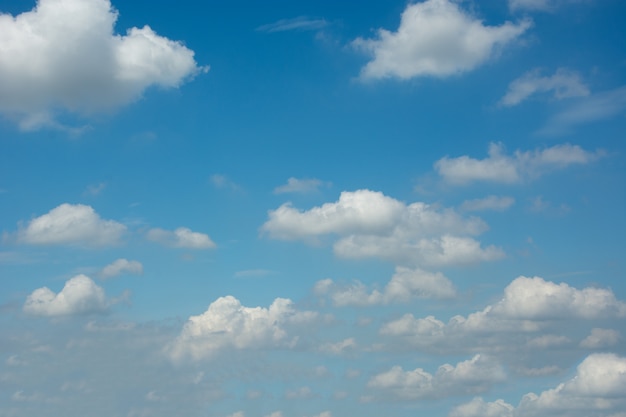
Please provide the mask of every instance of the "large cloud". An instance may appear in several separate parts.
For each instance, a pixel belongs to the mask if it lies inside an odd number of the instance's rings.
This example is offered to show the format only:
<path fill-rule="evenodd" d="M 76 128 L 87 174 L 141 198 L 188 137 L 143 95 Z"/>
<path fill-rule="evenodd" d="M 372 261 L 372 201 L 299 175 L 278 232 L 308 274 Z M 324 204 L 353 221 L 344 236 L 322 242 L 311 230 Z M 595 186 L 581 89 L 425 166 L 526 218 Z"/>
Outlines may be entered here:
<path fill-rule="evenodd" d="M 286 326 L 308 322 L 315 317 L 316 313 L 306 311 L 302 312 L 296 311 L 291 300 L 278 298 L 267 308 L 257 307 L 244 307 L 236 297 L 227 296 L 219 298 L 208 306 L 207 311 L 200 315 L 190 317 L 179 336 L 168 348 L 168 352 L 174 361 L 189 357 L 195 360 L 210 357 L 223 350 L 230 349 L 258 349 L 274 347 L 288 347 L 298 340 L 288 336 Z"/>
<path fill-rule="evenodd" d="M 318 281 L 315 286 L 315 294 L 328 296 L 336 306 L 364 306 L 402 302 L 407 302 L 414 298 L 437 298 L 444 299 L 456 296 L 456 288 L 441 272 L 433 273 L 421 270 L 402 267 L 397 267 L 394 275 L 382 291 L 376 290 L 368 290 L 366 286 L 358 281 L 346 286 L 339 285 L 329 279 Z"/>
<path fill-rule="evenodd" d="M 390 370 L 374 376 L 368 381 L 368 387 L 379 391 L 377 397 L 393 400 L 415 400 L 427 398 L 437 398 L 478 393 L 486 391 L 492 385 L 497 382 L 502 381 L 506 378 L 504 371 L 498 363 L 482 355 L 476 355 L 472 359 L 461 362 L 454 366 L 447 364 L 440 366 L 434 376 L 420 368 L 410 371 L 405 371 L 399 366 L 394 366 Z"/>
<path fill-rule="evenodd" d="M 491 143 L 489 149 L 487 158 L 480 160 L 465 156 L 453 158 L 445 157 L 435 162 L 435 169 L 446 182 L 457 185 L 462 185 L 478 181 L 482 181 L 498 183 L 517 183 L 536 178 L 551 170 L 563 169 L 572 165 L 583 165 L 593 162 L 601 156 L 602 152 L 589 152 L 576 145 L 567 144 L 557 145 L 547 148 L 523 152 L 518 150 L 512 155 L 506 155 L 502 143 Z"/>
<path fill-rule="evenodd" d="M 494 260 L 503 257 L 503 251 L 493 246 L 482 248 L 479 242 L 469 236 L 481 234 L 487 227 L 483 221 L 475 217 L 464 218 L 450 208 L 441 210 L 424 203 L 418 202 L 407 205 L 381 193 L 368 190 L 359 190 L 352 192 L 342 192 L 338 201 L 313 208 L 307 211 L 299 211 L 287 203 L 269 213 L 269 219 L 260 230 L 274 238 L 290 240 L 296 239 L 313 240 L 324 235 L 338 235 L 339 239 L 334 243 L 334 253 L 343 258 L 358 258 L 377 257 L 401 263 L 436 266 Z"/>
<path fill-rule="evenodd" d="M 530 27 L 530 21 L 524 21 L 518 24 L 507 22 L 500 26 L 485 26 L 482 21 L 461 10 L 456 3 L 448 0 L 429 0 L 422 2 L 408 5 L 402 14 L 400 25 L 395 33 L 380 28 L 376 39 L 357 38 L 352 44 L 374 57 L 361 71 L 361 78 L 366 79 L 388 78 L 393 77 L 405 79 L 421 76 L 433 76 L 444 77 L 472 70 L 489 59 L 495 51 L 516 39 Z"/>
<path fill-rule="evenodd" d="M 123 224 L 110 220 L 101 219 L 92 207 L 80 204 L 74 205 L 66 203 L 53 209 L 49 212 L 30 221 L 25 228 L 21 227 L 17 233 L 17 240 L 21 243 L 44 245 L 73 244 L 82 244 L 90 246 L 105 246 L 117 244 L 127 229 Z"/>
<path fill-rule="evenodd" d="M 17 117 L 22 128 L 34 129 L 47 125 L 55 125 L 52 113 L 59 108 L 82 113 L 112 109 L 136 100 L 148 86 L 177 87 L 186 79 L 202 70 L 195 62 L 193 52 L 181 43 L 159 36 L 148 26 L 129 29 L 125 35 L 115 35 L 113 29 L 118 15 L 108 0 L 39 0 L 34 10 L 14 16 L 0 14 L 0 87 L 0 112 Z"/>
<path fill-rule="evenodd" d="M 59 293 L 55 293 L 46 287 L 39 288 L 32 292 L 27 298 L 23 308 L 24 312 L 32 315 L 47 316 L 62 316 L 102 312 L 106 311 L 111 302 L 107 300 L 103 289 L 97 285 L 88 277 L 84 275 L 79 275 L 72 278 L 66 282 L 63 288 Z"/>

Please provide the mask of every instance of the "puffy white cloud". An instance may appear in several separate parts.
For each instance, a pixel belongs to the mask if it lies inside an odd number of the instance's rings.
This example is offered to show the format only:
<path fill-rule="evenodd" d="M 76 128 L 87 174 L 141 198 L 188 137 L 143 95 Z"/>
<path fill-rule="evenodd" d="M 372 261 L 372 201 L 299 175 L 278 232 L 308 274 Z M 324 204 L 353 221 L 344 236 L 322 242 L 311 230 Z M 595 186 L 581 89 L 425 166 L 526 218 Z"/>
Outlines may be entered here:
<path fill-rule="evenodd" d="M 313 240 L 324 235 L 338 235 L 339 239 L 334 244 L 334 254 L 346 258 L 357 258 L 378 257 L 396 262 L 429 266 L 468 263 L 498 259 L 504 255 L 501 249 L 491 246 L 482 249 L 479 242 L 468 236 L 480 234 L 487 229 L 486 223 L 475 217 L 464 218 L 451 209 L 438 209 L 427 204 L 418 202 L 407 205 L 381 193 L 368 190 L 359 190 L 352 192 L 342 192 L 337 202 L 324 204 L 306 211 L 297 210 L 288 203 L 270 212 L 268 221 L 260 228 L 272 238 Z"/>
<path fill-rule="evenodd" d="M 137 274 L 143 274 L 143 265 L 138 261 L 134 260 L 130 261 L 124 258 L 121 258 L 116 260 L 112 263 L 104 267 L 100 273 L 100 276 L 104 279 L 106 279 L 114 277 L 124 273 Z"/>
<path fill-rule="evenodd" d="M 303 193 L 303 194 L 315 192 L 322 186 L 329 186 L 330 184 L 317 179 L 299 179 L 292 177 L 288 178 L 287 183 L 274 189 L 274 194 L 293 193 Z"/>
<path fill-rule="evenodd" d="M 32 315 L 47 316 L 62 316 L 83 314 L 105 312 L 111 303 L 107 301 L 104 290 L 88 277 L 84 275 L 79 275 L 72 278 L 66 282 L 63 288 L 59 293 L 55 293 L 46 287 L 39 288 L 32 292 L 27 298 L 23 308 L 24 312 Z"/>
<path fill-rule="evenodd" d="M 440 366 L 434 376 L 420 368 L 410 371 L 405 371 L 399 366 L 392 367 L 389 371 L 376 375 L 369 380 L 368 387 L 378 390 L 382 393 L 384 398 L 399 400 L 414 400 L 426 398 L 436 398 L 477 393 L 486 391 L 492 385 L 506 378 L 505 372 L 498 363 L 482 355 L 476 355 L 472 359 L 460 362 L 455 366 L 448 364 Z"/>
<path fill-rule="evenodd" d="M 477 199 L 467 200 L 462 203 L 461 209 L 465 211 L 481 211 L 488 210 L 503 211 L 508 209 L 515 203 L 515 199 L 511 197 L 500 197 L 493 195 L 491 195 L 481 199 Z"/>
<path fill-rule="evenodd" d="M 276 298 L 269 308 L 255 307 L 245 307 L 235 297 L 227 296 L 219 298 L 209 305 L 207 311 L 200 315 L 190 317 L 177 338 L 167 349 L 172 359 L 179 360 L 188 357 L 195 360 L 211 357 L 221 351 L 227 349 L 257 349 L 292 346 L 298 338 L 289 337 L 286 326 L 308 323 L 316 317 L 316 313 L 307 311 L 300 312 L 295 310 L 290 299 Z"/>
<path fill-rule="evenodd" d="M 170 88 L 179 86 L 184 80 L 206 69 L 196 66 L 193 52 L 181 43 L 159 36 L 148 26 L 129 29 L 125 35 L 113 34 L 113 28 L 118 15 L 108 0 L 39 0 L 33 10 L 14 16 L 6 14 L 0 15 L 0 43 L 4 46 L 0 51 L 0 112 L 16 116 L 24 129 L 34 129 L 44 126 L 59 126 L 53 119 L 53 109 L 62 108 L 69 111 L 84 113 L 110 109 L 135 101 L 151 84 Z"/>
<path fill-rule="evenodd" d="M 349 305 L 362 306 L 400 302 L 407 302 L 414 298 L 451 298 L 456 296 L 456 290 L 453 284 L 440 272 L 434 273 L 425 271 L 418 268 L 414 269 L 403 267 L 396 267 L 396 272 L 382 291 L 377 290 L 369 291 L 363 283 L 357 281 L 347 286 L 338 285 L 328 278 L 317 282 L 314 289 L 317 295 L 328 295 L 336 306 L 345 306 Z"/>
<path fill-rule="evenodd" d="M 581 341 L 580 346 L 584 348 L 593 349 L 603 348 L 616 345 L 619 341 L 621 337 L 619 332 L 613 329 L 593 328 L 590 334 L 585 339 Z"/>
<path fill-rule="evenodd" d="M 30 221 L 26 227 L 20 227 L 17 233 L 17 240 L 21 243 L 44 245 L 73 244 L 75 245 L 102 246 L 114 245 L 119 243 L 120 239 L 127 229 L 123 224 L 110 220 L 102 220 L 91 206 L 79 204 L 75 205 L 64 203 L 45 214 Z"/>
<path fill-rule="evenodd" d="M 208 235 L 198 232 L 194 232 L 188 228 L 180 227 L 172 231 L 165 230 L 158 228 L 150 229 L 147 234 L 147 238 L 152 241 L 176 248 L 201 249 L 206 249 L 215 248 L 216 244 L 212 241 Z"/>
<path fill-rule="evenodd" d="M 564 68 L 560 68 L 551 76 L 541 76 L 541 71 L 537 69 L 528 72 L 519 78 L 510 83 L 508 90 L 504 97 L 500 101 L 503 106 L 514 106 L 520 103 L 535 93 L 549 92 L 553 91 L 553 97 L 557 99 L 586 96 L 590 94 L 588 87 L 582 82 L 578 73 L 569 70 Z"/>
<path fill-rule="evenodd" d="M 447 417 L 513 417 L 514 407 L 511 405 L 500 399 L 493 402 L 485 402 L 481 397 L 475 397 L 472 401 L 458 406 L 453 409 Z"/>
<path fill-rule="evenodd" d="M 576 145 L 565 144 L 557 145 L 547 148 L 523 152 L 518 150 L 512 155 L 506 155 L 502 143 L 491 143 L 488 152 L 488 158 L 480 160 L 465 156 L 453 158 L 445 157 L 437 161 L 434 166 L 439 175 L 443 177 L 446 182 L 457 185 L 462 185 L 477 181 L 484 181 L 498 183 L 517 183 L 536 178 L 551 170 L 563 169 L 571 165 L 582 165 L 591 163 L 602 155 L 601 151 L 589 152 Z"/>
<path fill-rule="evenodd" d="M 396 78 L 405 79 L 421 76 L 431 76 L 444 77 L 468 71 L 477 67 L 493 56 L 494 52 L 516 39 L 532 25 L 529 21 L 523 21 L 517 24 L 507 22 L 499 26 L 487 26 L 479 19 L 460 9 L 457 3 L 449 0 L 429 0 L 418 3 L 409 4 L 402 14 L 400 25 L 395 33 L 381 28 L 376 39 L 357 38 L 352 45 L 374 57 L 363 69 L 360 75 L 362 79 Z"/>

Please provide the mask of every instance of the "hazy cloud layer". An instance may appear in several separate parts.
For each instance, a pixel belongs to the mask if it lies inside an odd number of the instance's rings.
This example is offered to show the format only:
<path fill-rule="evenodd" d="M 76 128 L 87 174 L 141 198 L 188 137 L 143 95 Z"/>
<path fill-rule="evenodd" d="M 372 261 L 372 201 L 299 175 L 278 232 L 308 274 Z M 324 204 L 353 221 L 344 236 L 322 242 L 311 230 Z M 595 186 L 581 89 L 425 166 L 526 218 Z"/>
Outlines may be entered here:
<path fill-rule="evenodd" d="M 360 78 L 365 80 L 369 79 L 390 78 L 408 79 L 421 76 L 447 77 L 474 69 L 492 57 L 494 53 L 520 36 L 532 25 L 528 20 L 516 24 L 507 22 L 499 26 L 486 26 L 480 19 L 461 9 L 457 3 L 447 0 L 428 0 L 420 3 L 409 4 L 402 14 L 400 25 L 395 32 L 380 28 L 375 39 L 358 38 L 352 42 L 354 47 L 367 53 L 374 58 L 361 70 Z"/>

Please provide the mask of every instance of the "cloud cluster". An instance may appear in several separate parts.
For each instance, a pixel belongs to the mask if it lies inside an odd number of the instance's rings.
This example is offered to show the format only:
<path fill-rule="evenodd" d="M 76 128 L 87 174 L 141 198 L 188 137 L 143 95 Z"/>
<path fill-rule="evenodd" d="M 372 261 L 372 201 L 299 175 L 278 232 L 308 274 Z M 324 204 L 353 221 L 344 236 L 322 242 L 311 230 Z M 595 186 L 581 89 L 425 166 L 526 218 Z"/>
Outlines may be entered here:
<path fill-rule="evenodd" d="M 390 370 L 374 376 L 368 381 L 368 387 L 378 391 L 378 396 L 390 400 L 406 400 L 429 399 L 459 395 L 475 394 L 486 391 L 494 384 L 505 379 L 506 375 L 502 367 L 495 361 L 482 355 L 475 355 L 472 359 L 460 362 L 455 366 L 448 364 L 440 366 L 434 375 L 427 372 L 420 368 L 410 371 L 405 371 L 399 366 L 394 366 Z"/>
<path fill-rule="evenodd" d="M 413 264 L 427 266 L 437 266 L 495 260 L 505 255 L 502 250 L 494 246 L 484 248 L 471 236 L 480 234 L 487 229 L 486 223 L 476 217 L 464 218 L 451 209 L 440 210 L 425 203 L 417 202 L 408 205 L 378 192 L 367 190 L 359 190 L 352 192 L 342 192 L 338 201 L 313 208 L 307 211 L 299 211 L 287 203 L 269 212 L 269 219 L 260 230 L 273 238 L 291 240 L 297 239 L 313 240 L 325 235 L 340 236 L 334 244 L 335 255 L 345 258 L 361 258 L 376 257 L 393 261 L 400 264 Z"/>
<path fill-rule="evenodd" d="M 515 40 L 531 26 L 530 21 L 523 21 L 517 24 L 507 22 L 499 26 L 487 26 L 479 19 L 460 9 L 457 3 L 449 0 L 427 0 L 422 2 L 409 4 L 402 14 L 400 25 L 395 33 L 381 28 L 376 39 L 357 38 L 352 45 L 374 57 L 362 70 L 361 79 L 399 78 L 406 79 L 421 76 L 429 76 L 444 77 L 472 70 L 482 64 L 494 55 L 494 52 Z"/>
<path fill-rule="evenodd" d="M 209 305 L 207 311 L 200 315 L 190 317 L 177 338 L 167 349 L 171 358 L 177 360 L 188 358 L 195 360 L 212 357 L 218 352 L 228 349 L 260 349 L 272 347 L 287 347 L 293 345 L 298 339 L 289 336 L 287 330 L 288 325 L 295 325 L 309 322 L 316 317 L 316 313 L 305 311 L 296 311 L 290 299 L 277 298 L 268 308 L 258 307 L 244 307 L 236 297 L 228 296 L 219 298 Z"/>
<path fill-rule="evenodd" d="M 190 230 L 189 228 L 180 227 L 172 231 L 156 228 L 150 229 L 147 234 L 147 239 L 170 247 L 193 249 L 208 249 L 215 248 L 216 244 L 212 241 L 208 235 Z"/>
<path fill-rule="evenodd" d="M 127 229 L 123 224 L 110 220 L 101 219 L 91 206 L 79 204 L 75 205 L 64 203 L 45 214 L 30 221 L 26 227 L 20 227 L 17 233 L 17 241 L 21 243 L 40 245 L 55 245 L 62 244 L 96 246 L 108 246 L 117 244 Z"/>
<path fill-rule="evenodd" d="M 396 272 L 381 292 L 375 289 L 371 291 L 363 284 L 357 281 L 347 286 L 338 285 L 330 279 L 318 281 L 313 290 L 318 295 L 328 296 L 335 306 L 367 306 L 403 302 L 407 302 L 414 298 L 437 298 L 442 299 L 456 297 L 456 290 L 453 284 L 440 272 L 434 273 L 425 271 L 418 268 L 412 269 L 404 267 L 396 267 Z"/>
<path fill-rule="evenodd" d="M 503 106 L 514 106 L 525 100 L 533 94 L 552 91 L 554 99 L 561 99 L 575 97 L 588 96 L 590 92 L 587 86 L 582 82 L 578 73 L 564 68 L 559 68 L 553 76 L 541 76 L 541 71 L 537 69 L 531 71 L 510 83 L 508 90 L 504 97 L 500 101 Z"/>
<path fill-rule="evenodd" d="M 140 97 L 143 91 L 150 86 L 177 87 L 188 78 L 207 68 L 197 67 L 193 52 L 181 43 L 158 35 L 148 26 L 129 29 L 125 35 L 114 34 L 113 29 L 118 15 L 108 0 L 39 0 L 33 10 L 14 16 L 6 14 L 0 16 L 0 42 L 4 46 L 0 50 L 0 112 L 17 117 L 22 129 L 35 129 L 45 126 L 55 126 L 53 114 L 58 109 L 81 113 L 106 110 L 130 103 Z"/>
<path fill-rule="evenodd" d="M 480 160 L 465 156 L 453 158 L 445 157 L 437 161 L 434 166 L 439 175 L 448 183 L 456 185 L 463 185 L 479 181 L 512 184 L 534 179 L 549 171 L 566 168 L 572 165 L 581 165 L 588 164 L 596 160 L 603 154 L 599 151 L 591 152 L 587 151 L 576 145 L 565 144 L 557 145 L 547 148 L 523 152 L 518 150 L 512 155 L 506 155 L 502 143 L 490 143 L 487 158 Z"/>
<path fill-rule="evenodd" d="M 88 277 L 84 275 L 79 275 L 72 278 L 66 282 L 63 288 L 59 293 L 55 293 L 45 286 L 35 290 L 28 296 L 22 310 L 28 314 L 42 316 L 64 316 L 93 313 L 100 313 L 106 311 L 111 302 L 106 299 L 104 290 Z"/>

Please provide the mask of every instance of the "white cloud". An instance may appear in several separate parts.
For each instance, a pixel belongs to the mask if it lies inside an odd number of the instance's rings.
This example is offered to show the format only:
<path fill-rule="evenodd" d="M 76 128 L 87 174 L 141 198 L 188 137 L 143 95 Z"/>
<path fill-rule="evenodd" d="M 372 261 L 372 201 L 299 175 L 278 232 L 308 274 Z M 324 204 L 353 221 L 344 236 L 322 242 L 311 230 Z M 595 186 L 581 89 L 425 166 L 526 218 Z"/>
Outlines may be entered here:
<path fill-rule="evenodd" d="M 34 10 L 14 16 L 0 14 L 0 37 L 3 47 L 0 53 L 0 111 L 17 117 L 22 129 L 35 129 L 46 126 L 60 126 L 54 120 L 53 109 L 63 108 L 68 111 L 81 113 L 107 110 L 127 104 L 139 98 L 145 89 L 153 85 L 175 88 L 192 76 L 208 68 L 198 67 L 194 59 L 194 53 L 181 43 L 159 36 L 148 26 L 129 29 L 125 35 L 117 35 L 112 32 L 118 15 L 108 0 L 39 0 Z"/>
<path fill-rule="evenodd" d="M 378 390 L 385 399 L 400 400 L 412 400 L 438 398 L 459 395 L 475 394 L 488 390 L 493 384 L 504 380 L 506 376 L 502 367 L 496 362 L 482 355 L 476 355 L 472 359 L 460 362 L 455 366 L 447 364 L 440 366 L 434 376 L 420 368 L 410 371 L 405 371 L 399 366 L 392 367 L 389 371 L 376 375 L 369 380 L 368 387 Z"/>
<path fill-rule="evenodd" d="M 339 285 L 329 279 L 318 281 L 314 289 L 316 294 L 329 296 L 333 302 L 335 306 L 363 306 L 401 302 L 407 302 L 414 298 L 451 298 L 456 296 L 456 290 L 453 284 L 440 272 L 434 273 L 425 271 L 418 268 L 414 269 L 403 267 L 396 267 L 396 272 L 382 291 L 374 290 L 370 292 L 362 282 L 356 281 L 348 286 Z"/>
<path fill-rule="evenodd" d="M 243 411 L 239 411 L 234 413 L 226 417 L 245 417 L 245 413 Z"/>
<path fill-rule="evenodd" d="M 540 129 L 537 133 L 541 135 L 550 136 L 556 136 L 568 134 L 574 130 L 578 126 L 611 118 L 624 113 L 626 106 L 626 85 L 616 89 L 595 94 L 577 100 L 565 109 L 549 119 L 545 126 Z"/>
<path fill-rule="evenodd" d="M 445 157 L 437 161 L 434 166 L 439 175 L 443 177 L 446 182 L 457 185 L 462 185 L 477 181 L 484 181 L 498 183 L 518 183 L 536 178 L 551 170 L 563 169 L 571 165 L 583 165 L 593 162 L 602 155 L 602 151 L 589 152 L 576 145 L 565 144 L 557 145 L 547 148 L 523 152 L 518 150 L 512 155 L 506 155 L 502 143 L 491 143 L 489 147 L 488 158 L 480 160 L 465 156 L 453 158 Z"/>
<path fill-rule="evenodd" d="M 589 2 L 589 0 L 509 0 L 509 8 L 514 11 L 521 10 L 542 11 L 544 12 L 553 11 L 559 7 L 565 5 L 569 4 L 578 3 Z"/>
<path fill-rule="evenodd" d="M 140 275 L 143 274 L 143 265 L 138 261 L 130 261 L 124 258 L 121 258 L 116 260 L 112 263 L 104 267 L 100 273 L 100 276 L 104 279 L 112 278 L 119 275 L 123 273 L 127 273 Z"/>
<path fill-rule="evenodd" d="M 328 22 L 323 19 L 316 19 L 304 16 L 299 16 L 299 17 L 288 19 L 282 19 L 273 23 L 260 26 L 255 29 L 258 31 L 271 33 L 297 30 L 302 31 L 319 30 L 327 26 Z"/>
<path fill-rule="evenodd" d="M 117 244 L 127 229 L 123 224 L 110 220 L 102 220 L 91 206 L 79 204 L 75 205 L 64 203 L 46 214 L 31 220 L 25 228 L 20 227 L 17 233 L 17 240 L 21 243 L 44 245 L 69 244 L 95 246 L 105 246 Z"/>
<path fill-rule="evenodd" d="M 267 308 L 257 307 L 245 307 L 235 298 L 231 296 L 219 298 L 208 306 L 207 311 L 200 315 L 190 317 L 177 338 L 167 349 L 172 359 L 177 360 L 189 357 L 195 360 L 211 357 L 222 350 L 243 349 L 259 349 L 275 347 L 288 347 L 294 344 L 298 339 L 289 336 L 285 327 L 309 322 L 316 317 L 316 313 L 305 311 L 301 312 L 296 311 L 291 300 L 278 298 Z"/>
<path fill-rule="evenodd" d="M 354 192 L 342 192 L 338 201 L 313 208 L 307 211 L 299 211 L 287 203 L 269 212 L 269 219 L 260 229 L 273 238 L 291 240 L 295 239 L 312 240 L 324 235 L 338 235 L 339 239 L 334 244 L 335 255 L 345 258 L 361 258 L 376 257 L 403 263 L 433 266 L 468 263 L 498 259 L 504 255 L 501 249 L 491 246 L 482 249 L 479 242 L 468 236 L 480 234 L 487 229 L 486 223 L 476 217 L 464 218 L 451 209 L 439 209 L 418 201 L 409 205 L 374 191 L 358 190 Z"/>
<path fill-rule="evenodd" d="M 104 290 L 88 277 L 84 275 L 79 275 L 72 278 L 66 282 L 63 288 L 58 294 L 45 287 L 37 289 L 28 296 L 23 307 L 24 312 L 32 315 L 47 316 L 62 316 L 105 312 L 111 303 L 107 301 Z"/>
<path fill-rule="evenodd" d="M 507 93 L 501 100 L 501 104 L 505 106 L 514 106 L 520 103 L 532 95 L 538 93 L 553 92 L 554 99 L 561 99 L 575 97 L 588 96 L 590 92 L 587 86 L 582 82 L 578 73 L 564 68 L 560 68 L 551 76 L 541 76 L 541 71 L 537 69 L 528 72 L 521 77 L 510 83 Z"/>
<path fill-rule="evenodd" d="M 340 355 L 353 350 L 358 346 L 354 338 L 348 338 L 341 341 L 334 343 L 327 343 L 323 344 L 319 347 L 319 351 L 333 355 Z"/>
<path fill-rule="evenodd" d="M 240 191 L 241 187 L 225 175 L 219 174 L 214 174 L 210 176 L 209 180 L 213 186 L 219 189 L 229 189 L 232 191 Z"/>
<path fill-rule="evenodd" d="M 283 413 L 280 411 L 275 411 L 265 416 L 266 417 L 283 417 Z"/>
<path fill-rule="evenodd" d="M 292 177 L 287 179 L 287 184 L 277 187 L 273 190 L 275 194 L 291 193 L 303 193 L 301 194 L 312 193 L 318 191 L 321 186 L 328 186 L 331 184 L 317 179 L 299 179 Z"/>
<path fill-rule="evenodd" d="M 448 417 L 513 417 L 514 407 L 511 405 L 500 399 L 493 402 L 485 402 L 481 397 L 476 397 L 471 401 L 456 407 L 451 411 Z"/>
<path fill-rule="evenodd" d="M 591 330 L 591 334 L 581 341 L 580 346 L 584 348 L 591 349 L 595 349 L 604 348 L 616 345 L 621 338 L 620 333 L 617 331 L 612 329 L 594 328 Z"/>
<path fill-rule="evenodd" d="M 495 52 L 516 39 L 532 25 L 529 21 L 523 21 L 517 24 L 507 22 L 500 26 L 485 26 L 481 20 L 460 9 L 456 3 L 448 0 L 429 0 L 408 5 L 402 14 L 399 28 L 395 33 L 380 28 L 376 39 L 357 38 L 352 45 L 374 57 L 361 71 L 361 79 L 397 78 L 406 79 L 421 76 L 431 76 L 444 77 L 472 70 L 491 58 Z"/>
<path fill-rule="evenodd" d="M 503 211 L 508 209 L 515 203 L 515 199 L 511 197 L 500 197 L 493 195 L 491 195 L 481 199 L 477 199 L 467 200 L 462 203 L 461 209 L 465 211 L 482 211 L 486 210 Z"/>
<path fill-rule="evenodd" d="M 206 249 L 215 248 L 216 244 L 212 241 L 208 235 L 198 232 L 194 232 L 187 228 L 183 227 L 179 227 L 173 231 L 164 230 L 159 228 L 150 229 L 147 234 L 147 239 L 165 245 L 178 248 L 199 249 Z"/>

